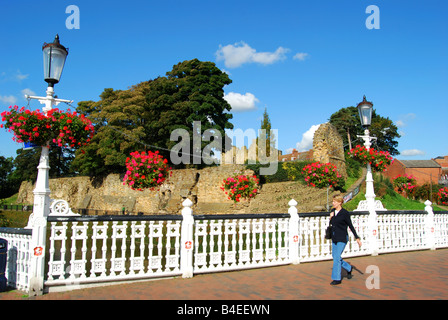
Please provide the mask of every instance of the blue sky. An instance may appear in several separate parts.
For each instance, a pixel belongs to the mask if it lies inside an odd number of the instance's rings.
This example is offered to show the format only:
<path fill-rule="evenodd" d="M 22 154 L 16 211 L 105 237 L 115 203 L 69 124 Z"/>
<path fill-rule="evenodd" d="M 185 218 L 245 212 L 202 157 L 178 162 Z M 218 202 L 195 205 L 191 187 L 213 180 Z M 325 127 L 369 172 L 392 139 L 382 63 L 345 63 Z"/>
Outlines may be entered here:
<path fill-rule="evenodd" d="M 278 130 L 278 146 L 285 154 L 292 149 L 309 150 L 313 131 L 319 124 L 327 122 L 331 114 L 343 107 L 356 106 L 365 94 L 380 115 L 391 119 L 399 128 L 399 159 L 428 159 L 448 154 L 447 132 L 448 110 L 448 18 L 448 3 L 442 0 L 412 1 L 384 0 L 258 1 L 172 1 L 131 0 L 125 1 L 0 0 L 0 113 L 12 105 L 27 106 L 24 93 L 45 96 L 46 84 L 43 79 L 42 42 L 52 42 L 57 32 L 62 44 L 70 49 L 60 83 L 54 87 L 59 98 L 74 100 L 73 106 L 84 100 L 98 100 L 104 88 L 125 89 L 140 82 L 162 76 L 179 62 L 195 58 L 214 62 L 229 75 L 233 83 L 225 88 L 226 97 L 234 108 L 232 123 L 236 129 L 258 129 L 266 107 L 273 127 Z M 12 134 L 3 129 L 0 133 L 0 155 L 14 157 L 21 145 L 12 141 Z M 366 23 L 374 12 L 365 10 L 371 5 L 377 6 L 379 29 L 368 29 Z M 73 23 L 73 11 L 65 12 L 70 4 L 79 8 L 79 29 L 69 29 L 66 22 Z M 37 101 L 31 101 L 29 108 L 33 110 L 42 107 Z M 60 103 L 59 108 L 64 109 L 66 105 Z"/>

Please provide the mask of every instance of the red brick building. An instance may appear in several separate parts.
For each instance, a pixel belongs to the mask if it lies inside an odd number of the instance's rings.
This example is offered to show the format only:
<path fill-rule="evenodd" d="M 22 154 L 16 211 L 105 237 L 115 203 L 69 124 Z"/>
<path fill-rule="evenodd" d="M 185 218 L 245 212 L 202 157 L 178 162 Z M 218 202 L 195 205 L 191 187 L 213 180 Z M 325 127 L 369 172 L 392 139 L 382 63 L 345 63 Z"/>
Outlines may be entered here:
<path fill-rule="evenodd" d="M 312 149 L 308 151 L 300 152 L 299 152 L 295 149 L 293 149 L 291 154 L 279 155 L 278 160 L 280 162 L 289 161 L 302 160 L 313 160 L 313 151 Z"/>
<path fill-rule="evenodd" d="M 448 184 L 448 156 L 440 156 L 432 160 L 436 161 L 442 168 L 442 174 L 439 184 Z"/>
<path fill-rule="evenodd" d="M 431 181 L 434 184 L 438 184 L 442 176 L 442 166 L 434 160 L 401 160 L 395 159 L 393 164 L 388 167 L 387 171 L 383 173 L 383 175 L 390 178 L 391 180 L 397 176 L 405 174 L 414 176 L 417 181 L 417 185 L 422 185 Z"/>

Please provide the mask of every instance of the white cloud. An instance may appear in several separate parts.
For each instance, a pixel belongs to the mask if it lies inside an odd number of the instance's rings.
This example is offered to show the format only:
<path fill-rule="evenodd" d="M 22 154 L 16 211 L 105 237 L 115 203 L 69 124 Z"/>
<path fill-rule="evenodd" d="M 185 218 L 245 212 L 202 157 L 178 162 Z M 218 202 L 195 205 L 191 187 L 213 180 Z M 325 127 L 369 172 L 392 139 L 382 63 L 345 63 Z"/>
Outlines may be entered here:
<path fill-rule="evenodd" d="M 293 56 L 294 61 L 295 60 L 303 61 L 310 55 L 307 53 L 297 53 L 297 54 Z"/>
<path fill-rule="evenodd" d="M 403 156 L 416 156 L 425 155 L 425 152 L 421 150 L 415 149 L 411 149 L 407 150 L 404 150 L 400 152 L 400 155 Z"/>
<path fill-rule="evenodd" d="M 302 136 L 302 140 L 296 144 L 296 148 L 298 152 L 301 152 L 306 151 L 312 149 L 313 145 L 313 140 L 315 131 L 319 128 L 320 124 L 316 125 L 312 125 Z"/>
<path fill-rule="evenodd" d="M 36 93 L 30 89 L 28 88 L 24 88 L 26 89 L 21 90 L 21 93 L 24 95 L 28 95 L 33 96 L 31 95 L 36 95 Z"/>
<path fill-rule="evenodd" d="M 3 104 L 8 104 L 13 105 L 17 102 L 17 98 L 11 95 L 7 96 L 0 96 L 0 102 L 5 103 Z"/>
<path fill-rule="evenodd" d="M 239 93 L 232 92 L 228 92 L 230 93 L 224 95 L 224 99 L 232 106 L 232 111 L 237 111 L 235 112 L 242 111 L 251 111 L 256 109 L 256 102 L 260 102 L 259 101 L 254 95 L 250 93 L 246 93 L 243 95 Z"/>
<path fill-rule="evenodd" d="M 28 78 L 29 74 L 22 74 L 20 70 L 19 69 L 15 75 L 16 80 L 19 80 L 20 81 L 25 79 Z"/>
<path fill-rule="evenodd" d="M 409 113 L 405 115 L 401 115 L 399 119 L 395 123 L 398 128 L 402 128 L 406 126 L 412 120 L 416 118 L 416 114 L 412 113 Z"/>
<path fill-rule="evenodd" d="M 284 60 L 286 58 L 285 54 L 290 50 L 282 47 L 277 48 L 276 52 L 258 52 L 253 48 L 244 42 L 240 42 L 232 45 L 220 46 L 219 50 L 216 52 L 217 60 L 219 61 L 224 60 L 224 63 L 227 68 L 236 68 L 246 63 L 258 63 L 266 65 L 274 63 L 280 60 Z"/>

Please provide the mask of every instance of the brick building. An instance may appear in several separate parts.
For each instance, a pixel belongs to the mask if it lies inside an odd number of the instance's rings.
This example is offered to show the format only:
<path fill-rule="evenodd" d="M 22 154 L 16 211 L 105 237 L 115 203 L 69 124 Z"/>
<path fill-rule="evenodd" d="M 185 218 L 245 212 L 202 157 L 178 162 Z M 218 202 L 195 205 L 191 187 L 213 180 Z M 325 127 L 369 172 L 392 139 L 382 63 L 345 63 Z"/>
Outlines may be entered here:
<path fill-rule="evenodd" d="M 439 184 L 448 184 L 448 156 L 440 156 L 432 160 L 436 161 L 442 168 L 442 175 L 440 179 Z"/>
<path fill-rule="evenodd" d="M 387 171 L 383 173 L 383 175 L 390 178 L 391 180 L 397 176 L 405 174 L 414 176 L 417 181 L 417 185 L 422 185 L 431 181 L 434 184 L 438 184 L 442 176 L 442 166 L 434 160 L 401 160 L 395 159 L 393 164 L 388 167 Z"/>
<path fill-rule="evenodd" d="M 312 149 L 308 151 L 300 152 L 293 148 L 292 153 L 283 155 L 282 154 L 278 156 L 278 161 L 281 162 L 287 161 L 304 160 L 313 160 L 313 151 Z"/>

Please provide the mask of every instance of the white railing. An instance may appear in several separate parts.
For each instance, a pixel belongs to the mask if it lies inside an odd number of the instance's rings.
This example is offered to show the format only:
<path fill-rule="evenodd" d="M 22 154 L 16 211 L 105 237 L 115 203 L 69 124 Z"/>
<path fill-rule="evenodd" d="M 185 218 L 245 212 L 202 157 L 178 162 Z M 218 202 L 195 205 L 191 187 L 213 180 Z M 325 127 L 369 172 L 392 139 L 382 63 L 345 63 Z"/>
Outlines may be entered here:
<path fill-rule="evenodd" d="M 56 286 L 78 286 L 82 284 L 111 281 L 132 280 L 146 278 L 154 278 L 180 275 L 180 231 L 182 216 L 87 216 L 66 218 L 56 217 L 49 217 L 50 226 L 49 250 L 47 279 L 44 284 L 49 287 Z"/>
<path fill-rule="evenodd" d="M 5 228 L 0 228 L 0 238 L 7 240 L 7 258 L 5 274 L 7 281 L 7 285 L 22 291 L 28 291 L 30 286 L 29 269 L 30 271 L 30 247 L 32 230 L 27 229 Z"/>
<path fill-rule="evenodd" d="M 272 214 L 270 215 L 254 215 L 206 216 L 195 217 L 194 234 L 194 273 L 213 272 L 272 266 L 292 263 L 289 256 L 289 214 Z"/>
<path fill-rule="evenodd" d="M 100 285 L 106 282 L 180 276 L 187 278 L 199 273 L 227 271 L 332 259 L 331 250 L 331 241 L 324 238 L 325 230 L 329 222 L 329 213 L 297 213 L 297 202 L 290 200 L 288 213 L 271 214 L 215 215 L 193 215 L 191 201 L 186 199 L 181 215 L 150 216 L 48 216 L 49 235 L 46 246 L 43 250 L 46 265 L 44 285 L 47 290 L 67 290 L 86 285 Z M 343 256 L 350 257 L 382 253 L 448 247 L 448 212 L 433 213 L 431 203 L 427 201 L 425 211 L 387 211 L 378 213 L 373 220 L 368 212 L 351 212 L 352 222 L 363 243 L 360 249 L 350 232 L 350 239 Z M 6 238 L 10 243 L 7 272 L 9 285 L 25 291 L 30 290 L 28 274 L 31 255 L 36 254 L 36 248 L 30 248 L 31 230 L 21 232 L 17 235 L 3 232 L 1 228 L 0 237 Z"/>

